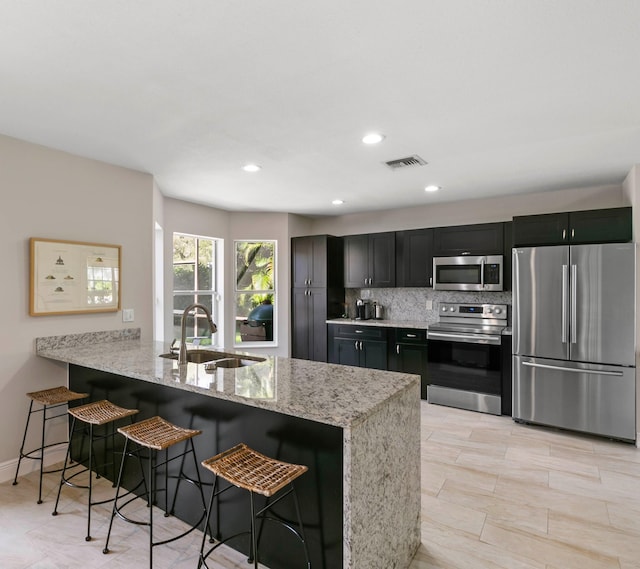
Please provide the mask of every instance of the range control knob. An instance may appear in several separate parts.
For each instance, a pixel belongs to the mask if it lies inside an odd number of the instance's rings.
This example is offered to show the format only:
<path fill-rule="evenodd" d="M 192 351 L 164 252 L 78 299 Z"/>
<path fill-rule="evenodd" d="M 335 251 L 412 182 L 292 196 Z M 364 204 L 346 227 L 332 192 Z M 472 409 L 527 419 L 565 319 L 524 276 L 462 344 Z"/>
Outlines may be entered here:
<path fill-rule="evenodd" d="M 495 308 L 494 312 L 495 314 L 499 314 L 503 311 L 499 308 Z"/>
<path fill-rule="evenodd" d="M 446 312 L 447 311 L 447 307 L 446 306 L 442 306 L 441 309 L 442 312 Z"/>
<path fill-rule="evenodd" d="M 486 314 L 491 314 L 493 311 L 494 310 L 490 307 L 486 308 Z"/>
<path fill-rule="evenodd" d="M 455 312 L 455 306 L 454 308 L 453 306 L 449 308 L 450 313 L 451 312 Z"/>

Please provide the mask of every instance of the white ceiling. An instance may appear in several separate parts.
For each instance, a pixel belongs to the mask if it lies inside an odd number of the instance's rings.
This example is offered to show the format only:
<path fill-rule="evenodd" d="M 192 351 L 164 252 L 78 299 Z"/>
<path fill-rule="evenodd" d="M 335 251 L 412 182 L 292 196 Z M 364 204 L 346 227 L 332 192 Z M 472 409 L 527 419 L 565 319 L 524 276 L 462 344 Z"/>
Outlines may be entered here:
<path fill-rule="evenodd" d="M 291 212 L 316 216 L 378 210 L 502 194 L 621 183 L 633 164 L 640 163 L 640 1 L 627 0 L 249 0 L 0 0 L 0 133 L 153 174 L 164 195 L 230 210 Z M 428 161 L 428 165 L 392 171 L 383 162 L 416 154 Z M 384 132 L 386 140 L 373 148 L 361 144 L 361 136 L 370 131 Z M 262 165 L 262 171 L 250 175 L 240 168 L 249 161 Z M 422 190 L 430 182 L 444 187 L 431 195 Z M 342 207 L 331 206 L 334 197 L 347 201 Z"/>

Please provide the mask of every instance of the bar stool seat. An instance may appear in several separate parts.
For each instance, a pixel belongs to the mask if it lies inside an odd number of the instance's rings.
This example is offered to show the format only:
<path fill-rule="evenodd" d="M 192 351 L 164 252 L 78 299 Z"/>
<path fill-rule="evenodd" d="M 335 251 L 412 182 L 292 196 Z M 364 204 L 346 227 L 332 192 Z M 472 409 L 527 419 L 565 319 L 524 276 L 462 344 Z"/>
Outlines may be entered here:
<path fill-rule="evenodd" d="M 109 502 L 114 498 L 93 502 L 93 493 L 94 441 L 102 439 L 113 438 L 115 434 L 113 430 L 109 433 L 96 438 L 94 434 L 94 427 L 103 425 L 112 424 L 119 420 L 130 417 L 138 413 L 138 409 L 129 409 L 120 407 L 107 400 L 102 400 L 69 409 L 68 413 L 73 417 L 71 427 L 68 447 L 64 465 L 62 471 L 56 501 L 52 515 L 56 516 L 63 484 L 75 488 L 88 489 L 87 522 L 87 530 L 86 541 L 91 541 L 91 507 Z M 77 421 L 89 425 L 89 444 L 88 467 L 84 467 L 80 461 L 70 465 L 72 443 Z M 89 479 L 86 485 L 77 484 L 72 480 L 84 472 L 89 472 Z M 67 474 L 71 468 L 72 474 Z"/>
<path fill-rule="evenodd" d="M 13 483 L 17 486 L 20 467 L 23 459 L 38 460 L 40 463 L 38 504 L 42 504 L 42 488 L 43 474 L 60 472 L 62 468 L 44 471 L 44 457 L 45 449 L 65 443 L 67 441 L 61 441 L 45 444 L 45 434 L 47 421 L 66 415 L 66 413 L 58 413 L 52 416 L 47 416 L 47 412 L 62 406 L 66 405 L 70 402 L 86 398 L 88 394 L 71 391 L 65 385 L 33 392 L 25 394 L 31 399 L 19 455 L 19 458 Z M 42 413 L 42 424 L 40 446 L 32 450 L 24 452 L 31 416 L 35 413 Z M 41 405 L 40 409 L 34 409 L 34 403 Z"/>
<path fill-rule="evenodd" d="M 232 448 L 202 462 L 203 466 L 215 474 L 216 480 L 208 507 L 205 528 L 209 527 L 210 518 L 213 507 L 214 499 L 234 486 L 249 491 L 250 495 L 251 519 L 250 531 L 235 534 L 217 542 L 205 553 L 206 528 L 203 537 L 198 568 L 206 564 L 207 557 L 218 547 L 227 541 L 244 534 L 250 534 L 251 544 L 249 562 L 253 561 L 254 568 L 258 569 L 258 545 L 260 534 L 256 535 L 255 521 L 258 519 L 278 522 L 290 530 L 302 543 L 307 563 L 307 569 L 311 568 L 297 497 L 293 482 L 308 470 L 307 466 L 288 463 L 268 457 L 241 443 Z M 266 516 L 267 510 L 289 494 L 293 497 L 297 520 L 298 530 L 282 518 Z M 254 493 L 267 497 L 267 502 L 263 508 L 256 512 L 254 501 Z M 218 477 L 225 480 L 232 485 L 217 491 Z M 273 502 L 269 502 L 269 498 L 273 497 L 288 486 L 286 493 L 281 493 Z"/>
<path fill-rule="evenodd" d="M 127 522 L 149 527 L 149 558 L 150 568 L 153 568 L 153 547 L 172 542 L 185 536 L 198 528 L 206 516 L 206 502 L 202 488 L 193 442 L 195 436 L 202 434 L 201 430 L 183 428 L 175 425 L 159 416 L 148 419 L 117 429 L 125 438 L 125 442 L 111 518 L 103 553 L 109 553 L 109 542 L 115 516 Z M 195 485 L 199 490 L 203 508 L 201 517 L 193 526 L 176 536 L 157 542 L 153 542 L 153 505 L 157 491 L 154 484 L 154 474 L 160 467 L 164 467 L 165 517 L 173 514 L 181 482 L 185 481 Z M 148 470 L 145 491 L 149 513 L 148 521 L 139 521 L 124 514 L 123 508 L 137 498 L 133 497 L 119 504 L 118 502 L 128 494 L 120 495 L 125 462 L 129 456 L 136 456 L 139 460 L 148 459 Z M 192 455 L 197 479 L 189 478 L 184 472 L 184 460 L 181 460 L 178 475 L 171 477 L 178 479 L 170 509 L 168 505 L 168 466 L 170 462 L 182 458 L 187 454 Z M 169 457 L 168 450 L 175 445 L 182 442 L 186 444 L 183 452 Z M 157 455 L 158 451 L 165 451 L 164 461 L 157 464 Z M 137 449 L 128 452 L 129 443 L 137 445 Z M 142 453 L 148 451 L 147 455 Z"/>

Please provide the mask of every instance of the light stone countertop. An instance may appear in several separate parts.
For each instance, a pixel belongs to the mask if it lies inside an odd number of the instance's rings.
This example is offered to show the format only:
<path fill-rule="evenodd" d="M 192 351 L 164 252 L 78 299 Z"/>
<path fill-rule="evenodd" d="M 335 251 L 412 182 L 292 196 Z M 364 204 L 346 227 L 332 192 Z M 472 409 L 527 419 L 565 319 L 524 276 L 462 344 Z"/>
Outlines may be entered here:
<path fill-rule="evenodd" d="M 361 326 L 373 326 L 395 328 L 405 328 L 422 329 L 426 330 L 429 324 L 425 321 L 413 320 L 393 320 L 389 319 L 385 320 L 378 320 L 374 319 L 364 320 L 359 320 L 344 318 L 337 318 L 335 319 L 330 319 L 325 322 L 328 324 L 347 324 Z"/>
<path fill-rule="evenodd" d="M 340 427 L 353 427 L 391 399 L 414 387 L 421 380 L 418 375 L 383 371 L 281 357 L 266 357 L 263 361 L 245 367 L 207 371 L 204 364 L 188 363 L 185 369 L 179 371 L 177 361 L 158 356 L 169 351 L 168 344 L 139 340 L 139 332 L 126 339 L 115 340 L 108 335 L 95 342 L 90 341 L 92 334 L 38 338 L 36 342 L 36 354 L 42 357 L 166 386 L 172 387 Z M 260 357 L 256 354 L 225 350 L 227 354 Z M 77 338 L 77 342 L 68 339 Z"/>

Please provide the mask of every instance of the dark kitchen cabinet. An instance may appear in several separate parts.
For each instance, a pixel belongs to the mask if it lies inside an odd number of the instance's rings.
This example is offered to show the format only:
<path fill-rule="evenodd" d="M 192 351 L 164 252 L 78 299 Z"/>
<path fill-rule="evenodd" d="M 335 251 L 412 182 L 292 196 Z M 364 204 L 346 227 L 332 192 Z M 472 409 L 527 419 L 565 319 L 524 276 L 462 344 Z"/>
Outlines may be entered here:
<path fill-rule="evenodd" d="M 395 243 L 395 232 L 386 232 L 384 233 L 353 235 L 344 237 L 344 288 L 385 287 L 395 287 L 396 258 Z"/>
<path fill-rule="evenodd" d="M 398 328 L 394 330 L 395 341 L 392 345 L 389 358 L 391 371 L 395 371 L 421 375 L 421 399 L 427 399 L 426 391 L 427 385 L 427 347 L 426 330 Z"/>
<path fill-rule="evenodd" d="M 503 255 L 504 247 L 504 222 L 435 228 L 434 233 L 433 256 L 482 255 Z"/>
<path fill-rule="evenodd" d="M 504 242 L 503 265 L 503 290 L 507 291 L 511 290 L 512 282 L 512 259 L 513 237 L 513 222 L 504 222 Z"/>
<path fill-rule="evenodd" d="M 291 293 L 291 315 L 292 357 L 326 362 L 328 357 L 327 334 L 326 320 L 342 316 L 344 299 L 342 242 L 341 238 L 325 235 L 318 236 L 298 237 L 291 239 L 291 265 L 293 286 Z"/>
<path fill-rule="evenodd" d="M 396 287 L 432 287 L 433 259 L 433 238 L 434 230 L 430 228 L 396 232 Z"/>
<path fill-rule="evenodd" d="M 567 244 L 579 244 L 621 242 L 628 242 L 632 240 L 632 208 L 628 207 L 524 216 L 517 216 L 513 218 L 513 238 L 514 246 L 537 246 Z"/>
<path fill-rule="evenodd" d="M 338 364 L 384 370 L 388 370 L 388 344 L 387 337 L 388 329 L 381 327 L 334 324 L 329 324 L 329 362 Z"/>
<path fill-rule="evenodd" d="M 292 238 L 291 242 L 292 246 L 292 274 L 293 288 L 302 288 L 311 287 L 315 288 L 330 287 L 343 287 L 343 276 L 342 271 L 343 263 L 341 238 L 325 235 L 313 236 Z"/>

